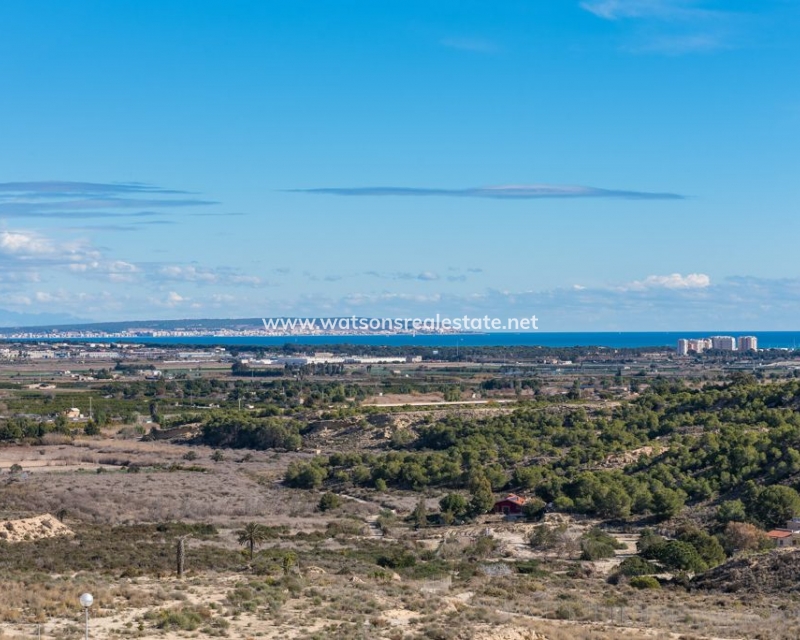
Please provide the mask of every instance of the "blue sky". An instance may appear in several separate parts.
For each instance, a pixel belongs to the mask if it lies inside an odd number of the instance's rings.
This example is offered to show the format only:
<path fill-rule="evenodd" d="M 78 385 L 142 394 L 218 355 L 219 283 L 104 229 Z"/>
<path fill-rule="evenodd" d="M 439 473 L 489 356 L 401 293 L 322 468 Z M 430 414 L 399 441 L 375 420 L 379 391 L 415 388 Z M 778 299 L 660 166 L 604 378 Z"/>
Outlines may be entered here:
<path fill-rule="evenodd" d="M 800 261 L 797 257 L 800 191 L 800 4 L 792 0 L 733 1 L 675 0 L 380 1 L 94 2 L 0 2 L 0 323 L 280 315 L 444 315 L 539 316 L 542 330 L 796 329 L 800 304 Z"/>

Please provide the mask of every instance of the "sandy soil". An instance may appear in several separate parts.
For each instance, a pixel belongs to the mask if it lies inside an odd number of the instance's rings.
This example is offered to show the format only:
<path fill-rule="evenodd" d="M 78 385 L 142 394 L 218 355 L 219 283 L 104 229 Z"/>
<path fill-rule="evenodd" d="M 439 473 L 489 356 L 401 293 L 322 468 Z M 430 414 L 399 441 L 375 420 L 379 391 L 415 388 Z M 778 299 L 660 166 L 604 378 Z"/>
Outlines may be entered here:
<path fill-rule="evenodd" d="M 46 514 L 30 518 L 0 521 L 0 539 L 9 542 L 19 542 L 66 535 L 73 535 L 72 531 L 50 514 Z"/>

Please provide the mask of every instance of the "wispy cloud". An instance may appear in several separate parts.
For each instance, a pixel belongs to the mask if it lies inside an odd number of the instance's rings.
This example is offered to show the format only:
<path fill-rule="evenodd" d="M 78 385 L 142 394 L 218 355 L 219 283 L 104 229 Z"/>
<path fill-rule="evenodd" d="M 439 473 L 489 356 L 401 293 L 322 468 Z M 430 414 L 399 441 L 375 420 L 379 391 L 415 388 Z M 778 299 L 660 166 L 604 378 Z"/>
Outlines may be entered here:
<path fill-rule="evenodd" d="M 388 197 L 448 197 L 481 198 L 516 200 L 554 198 L 564 199 L 575 198 L 611 198 L 653 200 L 676 200 L 685 199 L 683 195 L 666 192 L 650 192 L 601 188 L 573 185 L 533 184 L 529 185 L 511 185 L 456 189 L 439 188 L 391 187 L 334 187 L 299 189 L 288 190 L 291 192 L 322 195 Z"/>
<path fill-rule="evenodd" d="M 598 17 L 608 20 L 618 20 L 627 18 L 642 19 L 655 19 L 669 21 L 684 21 L 722 17 L 722 12 L 702 8 L 697 0 L 587 0 L 580 3 L 582 8 Z"/>
<path fill-rule="evenodd" d="M 634 53 L 650 53 L 670 55 L 678 55 L 716 51 L 734 46 L 744 16 L 735 12 L 706 8 L 709 3 L 701 0 L 585 0 L 579 4 L 583 9 L 604 20 L 620 23 L 631 22 L 632 26 L 627 36 L 627 41 L 621 44 L 621 49 Z"/>
<path fill-rule="evenodd" d="M 210 268 L 193 265 L 166 264 L 156 268 L 151 267 L 147 269 L 148 275 L 148 280 L 155 282 L 180 282 L 193 283 L 199 285 L 214 285 L 235 286 L 256 287 L 271 286 L 271 284 L 260 277 L 242 273 L 238 270 L 227 268 Z"/>
<path fill-rule="evenodd" d="M 102 183 L 47 181 L 32 182 L 14 182 L 0 183 L 0 216 L 15 218 L 97 218 L 121 216 L 130 217 L 150 217 L 163 215 L 164 210 L 217 204 L 213 201 L 199 198 L 186 192 L 138 183 Z"/>
<path fill-rule="evenodd" d="M 185 195 L 190 193 L 186 191 L 167 189 L 158 186 L 135 182 L 121 183 L 104 183 L 61 181 L 32 181 L 28 182 L 10 182 L 0 183 L 0 193 L 29 198 L 34 197 L 64 197 L 130 194 L 150 194 L 173 195 L 180 194 Z"/>

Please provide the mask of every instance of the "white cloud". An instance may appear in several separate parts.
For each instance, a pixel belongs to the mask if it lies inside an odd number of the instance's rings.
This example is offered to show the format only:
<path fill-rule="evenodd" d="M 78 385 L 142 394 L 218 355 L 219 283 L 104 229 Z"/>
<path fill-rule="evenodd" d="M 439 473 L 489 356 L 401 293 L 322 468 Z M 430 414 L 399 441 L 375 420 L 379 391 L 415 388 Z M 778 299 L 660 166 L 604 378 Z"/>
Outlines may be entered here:
<path fill-rule="evenodd" d="M 694 273 L 684 276 L 678 273 L 674 273 L 669 275 L 651 275 L 641 281 L 635 281 L 624 286 L 622 290 L 668 289 L 676 290 L 705 289 L 711 285 L 711 281 L 709 276 L 705 274 Z"/>
<path fill-rule="evenodd" d="M 112 282 L 127 283 L 134 281 L 141 271 L 139 267 L 132 263 L 120 260 L 106 261 L 92 260 L 85 262 L 79 262 L 68 265 L 68 269 L 74 273 L 90 275 L 100 275 Z"/>
<path fill-rule="evenodd" d="M 152 301 L 159 305 L 172 308 L 186 303 L 190 301 L 190 298 L 182 295 L 175 291 L 170 291 L 164 298 Z"/>
<path fill-rule="evenodd" d="M 49 255 L 55 250 L 50 241 L 32 232 L 25 232 L 3 231 L 0 234 L 0 253 L 19 257 Z"/>
<path fill-rule="evenodd" d="M 158 275 L 167 280 L 214 283 L 218 281 L 218 276 L 209 270 L 200 269 L 194 266 L 167 265 L 160 268 Z"/>

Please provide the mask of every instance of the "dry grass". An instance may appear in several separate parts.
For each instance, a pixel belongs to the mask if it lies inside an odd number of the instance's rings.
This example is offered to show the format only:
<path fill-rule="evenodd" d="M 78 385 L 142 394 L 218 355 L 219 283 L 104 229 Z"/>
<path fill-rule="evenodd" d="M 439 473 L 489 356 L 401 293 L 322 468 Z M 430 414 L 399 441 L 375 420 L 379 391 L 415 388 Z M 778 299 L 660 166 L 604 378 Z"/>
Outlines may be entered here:
<path fill-rule="evenodd" d="M 255 452 L 245 463 L 244 452 L 226 452 L 224 462 L 210 461 L 211 449 L 196 446 L 197 460 L 185 461 L 186 445 L 111 439 L 83 440 L 68 444 L 60 440 L 44 446 L 0 449 L 0 466 L 21 465 L 24 473 L 0 474 L 0 502 L 4 517 L 22 517 L 67 509 L 65 521 L 75 537 L 0 544 L 0 577 L 4 590 L 0 619 L 6 625 L 38 622 L 47 623 L 46 637 L 74 637 L 81 632 L 77 595 L 88 590 L 94 594 L 93 620 L 106 638 L 214 637 L 316 640 L 363 638 L 466 640 L 471 637 L 503 640 L 647 638 L 800 638 L 797 600 L 778 594 L 768 599 L 751 594 L 692 593 L 677 587 L 642 592 L 625 584 L 607 585 L 607 567 L 533 553 L 524 543 L 527 525 L 493 525 L 499 545 L 487 551 L 476 542 L 485 525 L 453 529 L 462 535 L 441 547 L 443 530 L 410 531 L 400 517 L 392 529 L 397 539 L 366 537 L 366 520 L 378 514 L 385 495 L 363 492 L 332 512 L 316 512 L 317 495 L 284 487 L 278 482 L 288 462 L 302 455 Z M 269 526 L 269 539 L 250 564 L 234 533 L 248 520 Z M 187 546 L 187 576 L 181 581 L 174 577 L 176 538 L 192 533 Z M 413 508 L 415 501 L 401 495 L 390 495 L 395 504 Z M 576 532 L 590 523 L 572 522 Z"/>

